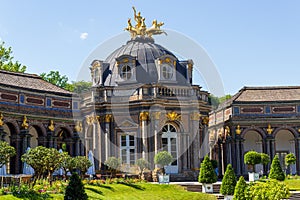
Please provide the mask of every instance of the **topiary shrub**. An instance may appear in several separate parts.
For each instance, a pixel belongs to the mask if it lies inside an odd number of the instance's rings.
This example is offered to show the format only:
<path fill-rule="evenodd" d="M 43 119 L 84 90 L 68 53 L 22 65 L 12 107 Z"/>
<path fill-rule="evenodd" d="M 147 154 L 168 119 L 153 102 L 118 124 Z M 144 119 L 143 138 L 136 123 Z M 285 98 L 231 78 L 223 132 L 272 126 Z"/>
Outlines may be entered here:
<path fill-rule="evenodd" d="M 207 155 L 204 159 L 200 166 L 200 172 L 198 180 L 201 184 L 202 183 L 206 184 L 205 183 L 209 184 L 214 183 L 217 181 L 217 176 L 214 170 L 211 162 Z"/>
<path fill-rule="evenodd" d="M 168 152 L 167 151 L 163 151 L 158 153 L 157 153 L 154 158 L 154 163 L 157 164 L 161 165 L 163 173 L 164 175 L 165 173 L 164 166 L 166 166 L 170 164 L 173 160 L 173 159 L 172 155 Z"/>
<path fill-rule="evenodd" d="M 255 151 L 248 151 L 244 156 L 244 163 L 251 166 L 253 171 L 254 173 L 255 171 L 255 165 L 260 163 L 261 161 L 261 157 L 259 153 Z"/>
<path fill-rule="evenodd" d="M 275 179 L 281 181 L 283 181 L 285 179 L 285 175 L 281 167 L 278 155 L 276 155 L 273 160 L 271 166 L 270 172 L 268 177 L 271 179 Z"/>
<path fill-rule="evenodd" d="M 250 199 L 246 197 L 246 193 L 248 188 L 247 184 L 243 176 L 240 176 L 240 177 L 238 181 L 234 190 L 234 195 L 233 200 L 247 200 Z"/>
<path fill-rule="evenodd" d="M 88 198 L 87 194 L 85 193 L 84 186 L 80 178 L 77 173 L 73 173 L 70 179 L 70 181 L 66 189 L 65 193 L 64 200 L 87 200 Z"/>
<path fill-rule="evenodd" d="M 228 164 L 226 169 L 225 174 L 222 180 L 222 183 L 220 191 L 221 191 L 221 194 L 226 195 L 233 195 L 234 193 L 235 187 L 237 182 L 236 179 L 235 173 L 231 165 L 232 164 Z"/>
<path fill-rule="evenodd" d="M 285 166 L 286 164 L 287 168 L 290 168 L 290 173 L 292 176 L 292 172 L 291 165 L 296 163 L 296 156 L 292 153 L 290 153 L 286 155 L 285 158 Z"/>

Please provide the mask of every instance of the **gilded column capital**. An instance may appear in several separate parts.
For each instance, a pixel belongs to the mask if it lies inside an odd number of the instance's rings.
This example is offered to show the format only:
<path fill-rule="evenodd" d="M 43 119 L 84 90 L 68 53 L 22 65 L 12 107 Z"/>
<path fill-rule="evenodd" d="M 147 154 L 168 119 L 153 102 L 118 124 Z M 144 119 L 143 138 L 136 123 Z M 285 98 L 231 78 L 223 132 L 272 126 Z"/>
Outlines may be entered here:
<path fill-rule="evenodd" d="M 4 117 L 2 113 L 0 113 L 0 126 L 1 128 L 4 124 L 3 119 Z"/>
<path fill-rule="evenodd" d="M 140 120 L 143 121 L 147 121 L 149 118 L 149 112 L 145 111 L 144 111 L 140 113 Z"/>
<path fill-rule="evenodd" d="M 82 132 L 83 128 L 82 130 L 82 122 L 80 121 L 76 121 L 76 123 L 74 129 L 75 132 Z"/>
<path fill-rule="evenodd" d="M 23 120 L 21 127 L 26 130 L 28 129 L 29 125 L 28 124 L 26 115 L 24 115 Z"/>
<path fill-rule="evenodd" d="M 107 114 L 104 116 L 104 120 L 106 123 L 110 123 L 112 120 L 112 114 Z"/>
<path fill-rule="evenodd" d="M 53 132 L 55 130 L 54 121 L 52 120 L 49 121 L 48 130 Z"/>
<path fill-rule="evenodd" d="M 240 135 L 241 134 L 241 130 L 240 125 L 237 125 L 236 130 L 235 131 L 237 135 Z"/>
<path fill-rule="evenodd" d="M 204 116 L 203 118 L 202 116 L 202 124 L 207 125 L 209 124 L 209 117 L 208 116 Z"/>
<path fill-rule="evenodd" d="M 199 121 L 201 116 L 201 114 L 197 112 L 192 113 L 190 115 L 190 119 L 193 121 Z"/>

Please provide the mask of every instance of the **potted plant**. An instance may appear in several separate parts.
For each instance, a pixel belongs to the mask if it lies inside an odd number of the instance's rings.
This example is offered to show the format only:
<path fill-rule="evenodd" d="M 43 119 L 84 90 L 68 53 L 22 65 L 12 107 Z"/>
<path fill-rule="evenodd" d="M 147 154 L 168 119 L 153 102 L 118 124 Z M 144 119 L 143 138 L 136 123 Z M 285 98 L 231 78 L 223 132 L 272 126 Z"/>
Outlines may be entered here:
<path fill-rule="evenodd" d="M 232 200 L 233 198 L 235 187 L 237 182 L 236 179 L 235 173 L 231 165 L 232 164 L 228 164 L 226 169 L 225 174 L 222 180 L 222 184 L 220 190 L 221 194 L 225 196 L 224 199 L 227 200 Z"/>
<path fill-rule="evenodd" d="M 213 187 L 212 183 L 215 183 L 217 180 L 217 176 L 214 170 L 211 162 L 207 155 L 204 159 L 200 166 L 200 172 L 198 181 L 201 183 L 202 183 L 202 192 L 207 193 L 213 193 Z"/>
<path fill-rule="evenodd" d="M 266 164 L 270 162 L 270 159 L 268 155 L 263 153 L 259 153 L 255 151 L 248 151 L 244 156 L 244 163 L 250 166 L 251 168 L 251 172 L 249 172 L 249 181 L 254 181 L 259 179 L 259 174 L 255 172 L 255 166 L 258 164 Z"/>
<path fill-rule="evenodd" d="M 287 169 L 291 170 L 290 171 L 290 175 L 292 175 L 292 172 L 291 165 L 296 163 L 296 158 L 294 154 L 292 153 L 290 153 L 286 155 L 285 158 L 285 163 L 287 167 Z"/>
<path fill-rule="evenodd" d="M 159 175 L 159 182 L 162 183 L 169 183 L 169 175 L 167 175 L 166 176 L 164 167 L 168 165 L 173 161 L 173 157 L 172 156 L 169 152 L 165 151 L 164 151 L 157 153 L 154 158 L 154 163 L 160 165 L 162 168 L 162 175 Z"/>

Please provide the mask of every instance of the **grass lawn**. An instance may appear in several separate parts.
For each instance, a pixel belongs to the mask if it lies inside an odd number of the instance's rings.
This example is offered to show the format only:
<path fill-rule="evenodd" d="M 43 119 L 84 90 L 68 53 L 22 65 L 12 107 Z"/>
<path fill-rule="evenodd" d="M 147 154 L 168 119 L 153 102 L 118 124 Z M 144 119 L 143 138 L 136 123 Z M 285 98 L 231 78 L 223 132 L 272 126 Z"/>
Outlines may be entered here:
<path fill-rule="evenodd" d="M 185 191 L 183 187 L 176 185 L 162 185 L 146 183 L 127 184 L 104 184 L 100 186 L 85 185 L 86 191 L 90 199 L 119 199 L 117 200 L 126 199 L 135 200 L 139 199 L 146 200 L 176 200 L 176 199 L 180 200 L 184 199 L 189 200 L 197 199 L 198 200 L 216 200 L 216 196 L 201 193 L 197 193 Z M 0 196 L 0 199 L 2 200 L 19 199 L 9 195 Z M 62 200 L 64 195 L 55 194 L 57 195 L 52 195 L 53 199 Z"/>
<path fill-rule="evenodd" d="M 291 191 L 300 191 L 300 179 L 286 179 L 284 182 L 286 183 Z"/>

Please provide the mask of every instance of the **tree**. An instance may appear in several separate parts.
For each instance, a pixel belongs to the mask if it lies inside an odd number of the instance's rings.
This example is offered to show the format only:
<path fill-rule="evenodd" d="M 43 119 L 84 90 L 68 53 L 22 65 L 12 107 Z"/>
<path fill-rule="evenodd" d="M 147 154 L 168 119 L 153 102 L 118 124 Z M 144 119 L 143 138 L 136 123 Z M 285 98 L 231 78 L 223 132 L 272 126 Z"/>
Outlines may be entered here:
<path fill-rule="evenodd" d="M 113 157 L 109 157 L 105 162 L 104 164 L 108 167 L 111 173 L 111 177 L 113 174 L 113 173 L 117 173 L 115 172 L 120 168 L 121 164 L 121 160 L 119 158 Z"/>
<path fill-rule="evenodd" d="M 92 166 L 92 163 L 84 156 L 79 156 L 75 157 L 75 162 L 76 170 L 77 168 L 80 172 L 82 176 L 87 172 L 88 168 Z"/>
<path fill-rule="evenodd" d="M 270 159 L 268 155 L 264 153 L 259 153 L 255 151 L 248 151 L 244 156 L 244 163 L 251 166 L 254 173 L 255 171 L 255 165 L 258 164 L 268 164 L 270 161 Z"/>
<path fill-rule="evenodd" d="M 286 164 L 287 168 L 290 168 L 290 172 L 291 175 L 292 173 L 292 169 L 289 167 L 291 167 L 291 165 L 296 163 L 296 156 L 292 153 L 290 153 L 286 155 L 285 158 L 285 166 Z"/>
<path fill-rule="evenodd" d="M 4 141 L 0 141 L 0 168 L 4 165 L 8 163 L 9 162 L 9 158 L 15 155 L 16 153 L 15 148 L 11 146 L 6 142 Z"/>
<path fill-rule="evenodd" d="M 65 193 L 64 200 L 86 200 L 88 199 L 88 195 L 86 193 L 84 189 L 84 186 L 80 178 L 77 173 L 73 173 L 70 179 L 70 181 L 66 189 Z"/>
<path fill-rule="evenodd" d="M 142 158 L 141 158 L 137 160 L 136 163 L 136 164 L 139 168 L 139 178 L 141 179 L 145 169 L 147 169 L 149 166 L 149 162 Z"/>
<path fill-rule="evenodd" d="M 67 174 L 68 172 L 72 172 L 75 168 L 76 170 L 76 163 L 75 158 L 72 158 L 67 152 L 63 152 L 61 153 L 62 155 L 62 161 L 60 165 L 60 169 L 61 167 L 64 171 L 64 175 L 66 179 L 67 178 Z"/>
<path fill-rule="evenodd" d="M 285 175 L 280 164 L 279 158 L 277 154 L 273 159 L 271 166 L 270 172 L 269 174 L 269 178 L 271 179 L 275 179 L 281 181 L 283 181 L 285 179 Z"/>
<path fill-rule="evenodd" d="M 232 164 L 228 164 L 226 169 L 225 174 L 222 180 L 222 183 L 220 191 L 221 191 L 221 194 L 226 195 L 233 195 L 234 193 L 235 188 L 236 184 L 237 183 L 235 174 L 233 169 L 231 165 Z"/>
<path fill-rule="evenodd" d="M 68 79 L 67 76 L 63 75 L 60 74 L 59 71 L 50 71 L 48 74 L 44 73 L 40 74 L 41 78 L 46 81 L 51 83 L 59 87 L 64 88 L 64 89 L 69 87 Z"/>
<path fill-rule="evenodd" d="M 214 183 L 217 181 L 217 176 L 214 170 L 211 162 L 208 156 L 205 156 L 205 157 L 202 163 L 201 164 L 200 168 L 200 172 L 198 180 L 201 183 L 205 183 L 209 184 Z"/>
<path fill-rule="evenodd" d="M 50 179 L 54 171 L 58 169 L 62 161 L 62 157 L 60 153 L 56 149 L 52 148 L 47 148 L 42 146 L 38 146 L 38 147 L 31 149 L 27 152 L 23 154 L 21 158 L 22 162 L 25 162 L 33 168 L 35 172 L 34 183 L 35 185 L 36 180 L 42 178 L 44 173 L 47 173 Z"/>
<path fill-rule="evenodd" d="M 71 82 L 73 83 L 69 84 L 69 88 L 65 88 L 68 90 L 76 93 L 81 93 L 90 89 L 92 85 L 92 82 L 83 81 L 83 80 L 81 81 L 76 81 L 78 82 L 73 81 Z"/>
<path fill-rule="evenodd" d="M 4 45 L 5 43 L 3 42 L 1 43 L 0 44 L 0 70 L 3 70 L 15 72 L 20 72 L 24 73 L 26 70 L 26 66 L 20 64 L 18 61 L 14 62 L 13 62 L 12 49 L 11 47 L 6 48 Z"/>
<path fill-rule="evenodd" d="M 162 152 L 157 153 L 154 158 L 154 162 L 155 164 L 159 164 L 162 168 L 163 174 L 165 174 L 165 172 L 164 167 L 168 165 L 173 161 L 173 157 L 172 156 L 169 152 L 165 151 L 160 151 Z"/>
<path fill-rule="evenodd" d="M 240 176 L 239 180 L 238 181 L 234 190 L 234 195 L 233 200 L 247 200 L 250 199 L 246 197 L 246 193 L 248 188 L 247 185 L 247 184 L 243 176 Z"/>

